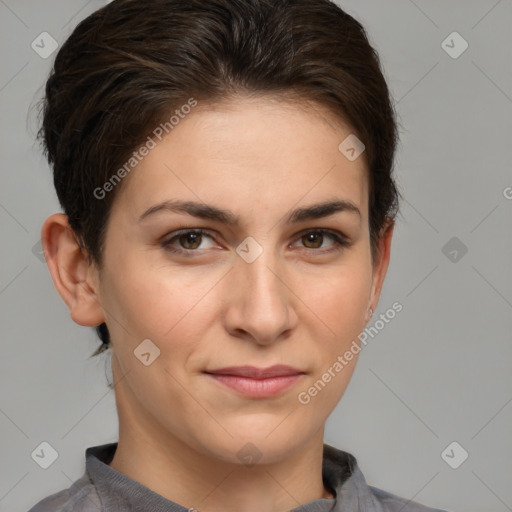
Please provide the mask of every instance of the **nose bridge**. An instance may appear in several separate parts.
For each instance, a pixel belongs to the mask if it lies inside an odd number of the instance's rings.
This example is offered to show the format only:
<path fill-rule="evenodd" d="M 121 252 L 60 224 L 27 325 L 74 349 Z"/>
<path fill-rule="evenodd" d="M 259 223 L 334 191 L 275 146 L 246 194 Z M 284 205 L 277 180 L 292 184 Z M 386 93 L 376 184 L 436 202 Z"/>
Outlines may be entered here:
<path fill-rule="evenodd" d="M 244 289 L 244 293 L 248 296 L 268 301 L 269 300 L 274 301 L 275 299 L 282 300 L 284 296 L 283 284 L 279 275 L 282 271 L 282 267 L 272 246 L 271 238 L 267 237 L 265 241 L 258 242 L 252 237 L 248 237 L 240 245 L 237 249 L 240 259 L 237 264 L 237 272 L 240 278 L 240 284 Z"/>

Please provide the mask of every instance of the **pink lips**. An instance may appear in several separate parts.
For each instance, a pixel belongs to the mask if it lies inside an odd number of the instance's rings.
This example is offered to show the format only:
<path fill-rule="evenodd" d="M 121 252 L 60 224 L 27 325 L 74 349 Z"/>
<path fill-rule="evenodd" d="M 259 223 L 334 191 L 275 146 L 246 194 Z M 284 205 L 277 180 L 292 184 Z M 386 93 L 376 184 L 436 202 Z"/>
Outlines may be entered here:
<path fill-rule="evenodd" d="M 255 398 L 262 398 L 277 395 L 293 385 L 305 372 L 289 366 L 283 365 L 276 365 L 261 369 L 251 366 L 228 367 L 214 370 L 209 370 L 205 372 L 220 383 L 244 395 Z"/>

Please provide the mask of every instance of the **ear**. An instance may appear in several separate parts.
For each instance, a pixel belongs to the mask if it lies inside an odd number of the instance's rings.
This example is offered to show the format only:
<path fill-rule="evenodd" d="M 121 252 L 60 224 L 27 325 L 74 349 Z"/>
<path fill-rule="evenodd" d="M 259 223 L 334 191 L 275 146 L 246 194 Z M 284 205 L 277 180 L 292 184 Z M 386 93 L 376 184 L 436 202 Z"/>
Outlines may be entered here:
<path fill-rule="evenodd" d="M 389 264 L 391 249 L 391 242 L 394 229 L 394 221 L 389 219 L 382 229 L 378 240 L 378 244 L 375 259 L 373 263 L 373 267 L 372 288 L 370 296 L 369 307 L 375 310 L 379 301 L 382 288 Z M 368 322 L 371 316 L 369 315 Z"/>
<path fill-rule="evenodd" d="M 46 261 L 49 268 L 54 285 L 69 309 L 71 317 L 76 323 L 86 326 L 97 326 L 105 321 L 102 308 L 98 298 L 98 274 L 95 266 L 89 264 L 86 251 L 80 248 L 75 233 L 69 225 L 67 215 L 60 214 L 54 214 L 47 218 L 42 227 L 41 234 L 41 241 Z"/>

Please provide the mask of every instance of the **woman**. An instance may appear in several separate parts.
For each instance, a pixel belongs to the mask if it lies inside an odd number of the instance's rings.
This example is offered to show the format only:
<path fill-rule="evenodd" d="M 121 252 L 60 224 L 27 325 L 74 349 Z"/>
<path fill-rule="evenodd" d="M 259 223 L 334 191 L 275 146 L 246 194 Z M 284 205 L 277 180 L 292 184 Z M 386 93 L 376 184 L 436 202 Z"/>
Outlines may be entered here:
<path fill-rule="evenodd" d="M 43 248 L 54 283 L 77 324 L 96 327 L 103 344 L 96 353 L 110 349 L 119 422 L 119 442 L 87 449 L 85 475 L 72 486 L 39 502 L 30 512 L 61 511 L 285 511 L 430 511 L 434 510 L 367 485 L 354 456 L 323 443 L 324 424 L 345 391 L 361 348 L 359 340 L 377 305 L 388 266 L 398 193 L 391 174 L 397 137 L 394 112 L 377 55 L 360 24 L 328 0 L 271 1 L 211 0 L 116 0 L 82 21 L 59 51 L 47 85 L 41 134 L 63 212 L 49 216 L 42 228 Z"/>

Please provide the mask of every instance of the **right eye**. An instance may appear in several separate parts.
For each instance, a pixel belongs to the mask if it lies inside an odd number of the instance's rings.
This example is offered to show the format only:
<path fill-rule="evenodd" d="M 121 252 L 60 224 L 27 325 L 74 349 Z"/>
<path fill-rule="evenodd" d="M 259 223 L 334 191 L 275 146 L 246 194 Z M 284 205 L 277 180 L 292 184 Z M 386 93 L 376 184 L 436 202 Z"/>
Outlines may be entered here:
<path fill-rule="evenodd" d="M 171 238 L 166 238 L 161 244 L 164 249 L 170 252 L 179 254 L 185 256 L 192 256 L 192 253 L 199 252 L 198 248 L 205 237 L 213 239 L 204 229 L 188 229 L 171 233 Z M 176 247 L 176 243 L 180 245 L 180 247 Z"/>

